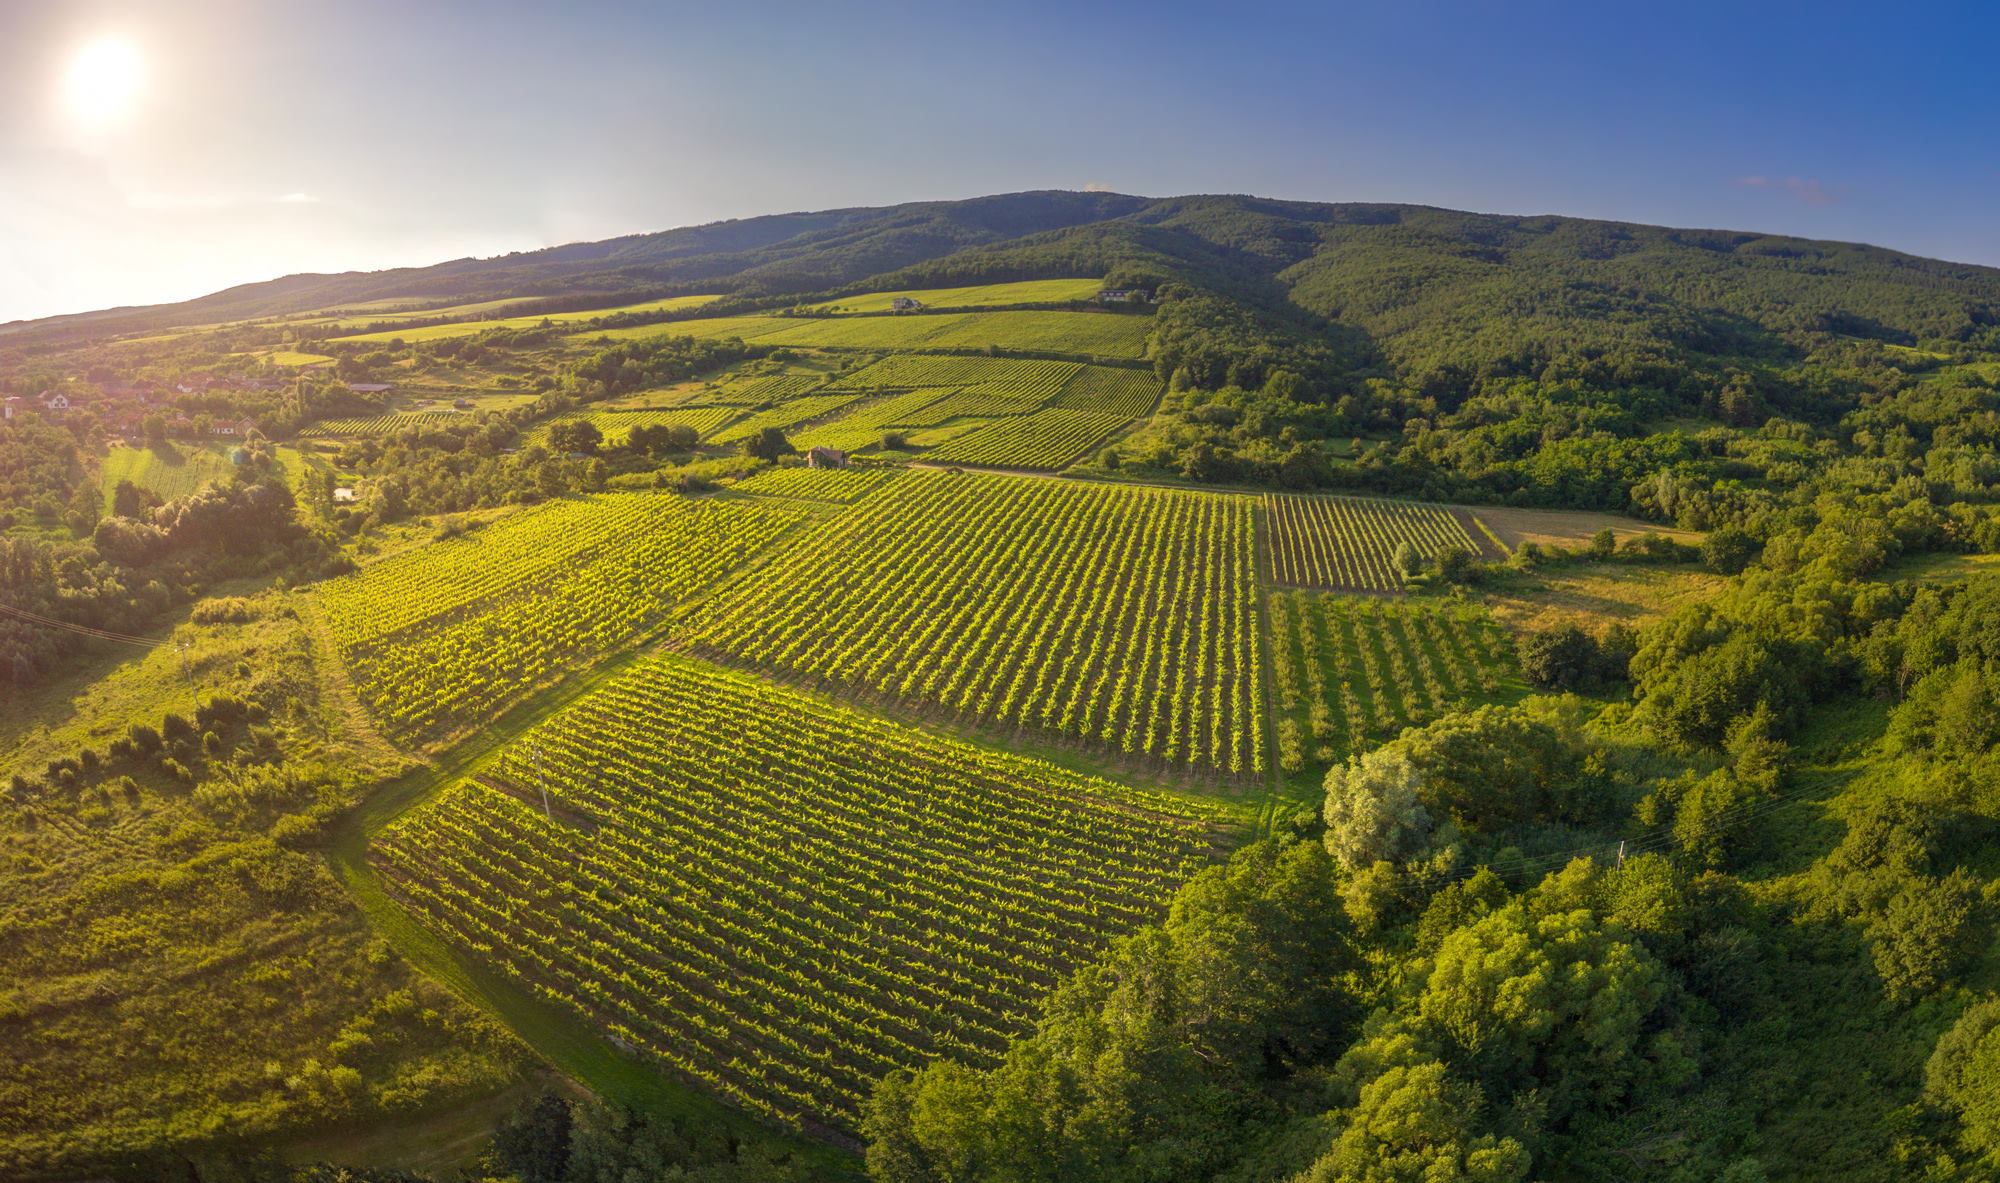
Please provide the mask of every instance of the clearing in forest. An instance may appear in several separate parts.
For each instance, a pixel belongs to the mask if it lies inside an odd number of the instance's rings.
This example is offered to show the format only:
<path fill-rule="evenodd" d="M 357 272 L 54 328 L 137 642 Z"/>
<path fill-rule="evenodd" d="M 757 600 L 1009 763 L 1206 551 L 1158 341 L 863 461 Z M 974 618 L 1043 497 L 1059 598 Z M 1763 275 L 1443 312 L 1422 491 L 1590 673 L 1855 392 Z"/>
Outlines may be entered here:
<path fill-rule="evenodd" d="M 778 556 L 768 574 L 707 608 L 689 634 L 698 651 L 933 708 L 985 724 L 1026 727 L 1186 770 L 1240 776 L 1267 768 L 1255 595 L 1253 500 L 1239 496 L 982 474 L 915 471 Z"/>
<path fill-rule="evenodd" d="M 872 1084 L 888 1072 L 941 1059 L 991 1066 L 1032 1022 L 1035 1003 L 1116 936 L 1158 918 L 1170 892 L 1214 855 L 1223 837 L 1208 807 L 945 739 L 682 657 L 645 660 L 514 742 L 489 769 L 453 786 L 378 835 L 372 856 L 392 894 L 445 941 L 599 1026 L 622 1046 L 752 1112 L 822 1136 L 851 1139 Z"/>

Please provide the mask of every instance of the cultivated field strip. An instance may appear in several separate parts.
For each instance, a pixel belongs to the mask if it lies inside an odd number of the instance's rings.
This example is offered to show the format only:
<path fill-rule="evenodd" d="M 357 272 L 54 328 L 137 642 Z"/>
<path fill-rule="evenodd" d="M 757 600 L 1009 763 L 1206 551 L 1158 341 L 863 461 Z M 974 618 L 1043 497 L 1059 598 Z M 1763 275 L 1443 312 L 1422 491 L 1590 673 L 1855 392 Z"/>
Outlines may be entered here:
<path fill-rule="evenodd" d="M 941 355 L 907 354 L 893 356 L 842 376 L 837 384 L 844 389 L 901 389 L 923 387 L 963 388 L 982 387 L 1039 404 L 1062 389 L 1085 368 L 1080 363 L 1050 360 Z"/>
<path fill-rule="evenodd" d="M 352 417 L 322 420 L 298 431 L 299 438 L 315 438 L 378 435 L 385 435 L 414 427 L 443 425 L 463 417 L 457 410 L 441 409 L 437 410 L 390 412 L 368 417 Z"/>
<path fill-rule="evenodd" d="M 702 405 L 714 405 L 750 407 L 797 397 L 826 384 L 828 376 L 818 373 L 791 373 L 787 372 L 728 379 L 703 388 L 691 397 Z"/>
<path fill-rule="evenodd" d="M 1126 420 L 1150 415 L 1159 398 L 1162 386 L 1152 371 L 1104 366 L 1086 366 L 1079 369 L 1054 399 L 1053 407 L 1120 416 Z"/>
<path fill-rule="evenodd" d="M 736 484 L 733 488 L 748 493 L 847 504 L 851 504 L 891 482 L 897 474 L 885 469 L 813 469 L 802 467 L 781 467 L 768 469 Z"/>
<path fill-rule="evenodd" d="M 1014 468 L 1053 470 L 1064 468 L 1087 455 L 1092 448 L 1129 421 L 1126 417 L 1073 410 L 1050 409 L 1004 419 L 936 446 L 926 455 L 929 460 Z"/>
<path fill-rule="evenodd" d="M 1455 549 L 1477 555 L 1481 549 L 1450 510 L 1435 504 L 1362 498 L 1267 494 L 1264 499 L 1273 581 L 1283 585 L 1369 591 L 1394 591 L 1404 586 L 1391 561 L 1398 547 L 1407 541 L 1426 559 Z"/>
<path fill-rule="evenodd" d="M 843 450 L 854 450 L 878 443 L 884 430 L 905 424 L 910 416 L 941 397 L 944 392 L 933 389 L 920 389 L 868 401 L 837 417 L 792 436 L 792 444 L 801 450 L 821 445 Z"/>
<path fill-rule="evenodd" d="M 623 443 L 633 428 L 641 426 L 689 426 L 701 436 L 707 436 L 734 420 L 742 411 L 732 407 L 691 407 L 616 409 L 607 409 L 562 416 L 539 426 L 527 437 L 534 442 L 545 442 L 550 428 L 559 422 L 581 420 L 589 422 L 598 429 L 606 445 L 615 446 Z"/>
<path fill-rule="evenodd" d="M 711 443 L 728 444 L 747 439 L 766 427 L 788 429 L 829 414 L 854 402 L 859 396 L 850 393 L 800 396 L 742 419 L 711 436 Z"/>
<path fill-rule="evenodd" d="M 1278 763 L 1286 772 L 1297 772 L 1308 763 L 1328 764 L 1452 710 L 1498 699 L 1519 682 L 1511 645 L 1503 629 L 1482 609 L 1473 605 L 1276 590 L 1267 599 L 1274 645 L 1271 656 L 1278 725 Z"/>
<path fill-rule="evenodd" d="M 812 317 L 749 315 L 687 320 L 576 334 L 571 338 L 584 344 L 672 335 L 717 339 L 736 337 L 759 345 L 841 349 L 926 351 L 999 348 L 1113 358 L 1142 358 L 1152 326 L 1151 316 L 1110 313 L 1051 311 L 1001 311 L 997 312 L 877 316 Z"/>
<path fill-rule="evenodd" d="M 935 708 L 955 717 L 1035 729 L 1194 771 L 1246 776 L 1266 769 L 1261 671 L 1255 610 L 1254 503 L 1250 498 L 1147 488 L 1097 486 L 1035 478 L 914 471 L 776 559 L 769 575 L 706 609 L 688 635 L 701 652 Z"/>
<path fill-rule="evenodd" d="M 485 720 L 575 660 L 595 658 L 636 636 L 673 606 L 732 570 L 802 516 L 803 510 L 774 503 L 691 501 L 668 493 L 630 493 L 565 500 L 514 516 L 463 537 L 418 548 L 323 584 L 314 592 L 318 610 L 367 707 L 392 736 L 421 742 L 447 737 Z"/>
<path fill-rule="evenodd" d="M 814 1133 L 854 1133 L 865 1096 L 881 1075 L 941 1058 L 988 1066 L 1031 1024 L 1035 1002 L 1115 936 L 1156 918 L 1173 889 L 1214 855 L 1221 836 L 1205 807 L 926 734 L 681 657 L 650 658 L 508 746 L 491 771 L 454 786 L 383 831 L 371 852 L 391 892 L 446 941 L 604 1029 L 623 1045 L 752 1112 Z"/>

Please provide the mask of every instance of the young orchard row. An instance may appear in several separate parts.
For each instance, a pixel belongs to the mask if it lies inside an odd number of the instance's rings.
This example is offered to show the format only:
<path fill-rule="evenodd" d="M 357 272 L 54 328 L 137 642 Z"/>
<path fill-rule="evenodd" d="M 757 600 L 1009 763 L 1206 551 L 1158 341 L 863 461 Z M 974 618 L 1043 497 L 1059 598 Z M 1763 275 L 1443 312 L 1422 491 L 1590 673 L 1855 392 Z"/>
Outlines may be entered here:
<path fill-rule="evenodd" d="M 1242 497 L 981 474 L 912 472 L 786 553 L 767 576 L 710 608 L 689 634 L 703 652 L 934 707 L 965 719 L 1040 729 L 1186 768 L 1242 776 L 1266 769 L 1255 600 L 1252 501 Z"/>
<path fill-rule="evenodd" d="M 1267 600 L 1274 642 L 1271 658 L 1278 724 L 1278 763 L 1285 772 L 1299 772 L 1309 763 L 1328 764 L 1453 709 L 1502 698 L 1517 681 L 1511 649 L 1499 625 L 1479 607 L 1417 600 L 1348 597 L 1279 590 Z"/>
<path fill-rule="evenodd" d="M 885 1073 L 942 1058 L 990 1065 L 1031 1021 L 1035 1001 L 1114 937 L 1156 917 L 1166 896 L 1214 853 L 1221 836 L 1204 807 L 931 736 L 681 657 L 652 658 L 516 741 L 487 773 L 452 787 L 381 834 L 372 853 L 392 892 L 433 931 L 670 1070 L 755 1113 L 804 1129 L 853 1131 L 871 1084 Z"/>

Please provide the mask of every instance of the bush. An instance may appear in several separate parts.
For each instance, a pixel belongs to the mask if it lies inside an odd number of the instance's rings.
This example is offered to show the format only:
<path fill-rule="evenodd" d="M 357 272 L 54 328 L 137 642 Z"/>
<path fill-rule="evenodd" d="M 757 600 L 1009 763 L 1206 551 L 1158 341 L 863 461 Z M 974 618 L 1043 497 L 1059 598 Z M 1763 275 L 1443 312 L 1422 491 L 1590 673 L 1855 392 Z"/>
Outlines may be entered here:
<path fill-rule="evenodd" d="M 1518 645 L 1519 662 L 1524 676 L 1531 685 L 1546 689 L 1569 690 L 1594 679 L 1599 673 L 1601 655 L 1597 641 L 1574 622 L 1564 622 L 1523 635 Z"/>

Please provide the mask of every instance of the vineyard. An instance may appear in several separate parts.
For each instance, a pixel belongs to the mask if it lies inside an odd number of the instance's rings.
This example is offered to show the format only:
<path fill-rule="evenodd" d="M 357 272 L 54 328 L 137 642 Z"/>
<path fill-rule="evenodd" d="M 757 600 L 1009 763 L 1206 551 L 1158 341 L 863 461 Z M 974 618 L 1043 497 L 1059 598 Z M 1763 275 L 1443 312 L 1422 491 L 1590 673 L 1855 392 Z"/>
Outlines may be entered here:
<path fill-rule="evenodd" d="M 840 313 L 888 312 L 897 298 L 914 298 L 925 307 L 934 309 L 993 307 L 1022 304 L 1074 302 L 1092 299 L 1103 287 L 1102 281 L 1095 279 L 1055 279 L 1009 282 L 950 288 L 889 291 L 846 296 L 806 306 L 811 310 Z"/>
<path fill-rule="evenodd" d="M 1273 580 L 1279 584 L 1342 590 L 1399 591 L 1404 582 L 1391 561 L 1399 545 L 1408 541 L 1427 560 L 1452 549 L 1479 555 L 1481 548 L 1450 510 L 1434 504 L 1346 497 L 1326 497 L 1271 494 L 1264 497 Z"/>
<path fill-rule="evenodd" d="M 1128 421 L 1125 417 L 1073 410 L 1050 409 L 1023 416 L 1001 419 L 980 429 L 938 445 L 927 454 L 932 460 L 1002 467 L 1051 470 L 1063 468 L 1086 456 L 1092 448 Z"/>
<path fill-rule="evenodd" d="M 1143 357 L 1152 324 L 1151 316 L 1109 313 L 1046 311 L 1004 311 L 893 316 L 797 317 L 750 315 L 687 320 L 576 334 L 573 339 L 586 343 L 676 335 L 713 339 L 735 337 L 761 345 L 839 349 L 934 350 L 997 348 L 1137 359 Z"/>
<path fill-rule="evenodd" d="M 446 323 L 419 327 L 390 329 L 341 337 L 334 340 L 350 343 L 372 343 L 399 340 L 410 343 L 473 335 L 493 329 L 528 329 L 540 327 L 546 322 L 553 325 L 576 324 L 614 315 L 660 313 L 694 308 L 717 299 L 712 294 L 674 297 L 615 307 Z M 429 313 L 409 313 L 407 319 L 417 319 L 449 313 L 450 309 Z"/>
<path fill-rule="evenodd" d="M 801 450 L 822 445 L 844 450 L 854 450 L 877 443 L 885 429 L 907 424 L 911 416 L 919 414 L 925 406 L 937 400 L 942 392 L 932 389 L 919 389 L 902 394 L 868 401 L 845 414 L 793 436 L 791 441 Z"/>
<path fill-rule="evenodd" d="M 489 770 L 452 787 L 381 833 L 371 854 L 392 893 L 426 925 L 456 946 L 603 1028 L 617 1043 L 753 1112 L 807 1131 L 855 1131 L 862 1102 L 879 1076 L 941 1057 L 990 1065 L 1031 1021 L 1034 1003 L 1113 937 L 1157 917 L 1170 891 L 1207 860 L 1222 837 L 1206 808 L 935 737 L 682 658 L 648 659 L 513 743 Z"/>
<path fill-rule="evenodd" d="M 994 358 L 975 356 L 903 354 L 892 356 L 842 376 L 838 384 L 844 389 L 903 389 L 930 387 L 970 390 L 1022 400 L 1038 407 L 1086 367 L 1079 363 L 1038 359 Z"/>
<path fill-rule="evenodd" d="M 689 426 L 702 436 L 707 436 L 735 419 L 740 412 L 732 407 L 691 407 L 622 410 L 614 409 L 562 416 L 540 426 L 527 437 L 532 442 L 545 442 L 549 429 L 559 422 L 586 420 L 600 431 L 605 446 L 621 445 L 634 427 L 643 426 Z"/>
<path fill-rule="evenodd" d="M 314 594 L 319 614 L 372 714 L 396 738 L 418 742 L 446 738 L 486 719 L 575 660 L 595 658 L 638 635 L 674 605 L 703 589 L 767 544 L 801 516 L 800 511 L 767 503 L 691 501 L 669 494 L 635 493 L 570 499 L 512 516 L 458 538 L 413 549 L 321 585 Z"/>
<path fill-rule="evenodd" d="M 855 401 L 858 396 L 850 394 L 830 394 L 799 397 L 744 418 L 714 435 L 711 441 L 718 444 L 734 443 L 749 438 L 766 427 L 785 429 L 825 416 Z"/>
<path fill-rule="evenodd" d="M 896 474 L 886 469 L 813 469 L 801 467 L 774 467 L 740 482 L 734 487 L 739 491 L 762 495 L 851 504 L 891 482 Z"/>
<path fill-rule="evenodd" d="M 321 420 L 299 431 L 299 438 L 321 438 L 355 436 L 386 435 L 413 427 L 438 426 L 451 422 L 461 414 L 449 409 L 391 412 L 369 417 L 353 417 Z"/>
<path fill-rule="evenodd" d="M 1160 395 L 1160 383 L 1150 370 L 1085 365 L 1074 374 L 1055 399 L 1054 407 L 1113 415 L 1126 419 L 1139 418 L 1150 414 Z"/>
<path fill-rule="evenodd" d="M 779 557 L 770 574 L 702 614 L 691 635 L 702 652 L 929 707 L 986 724 L 1032 728 L 1193 771 L 1245 776 L 1267 768 L 1255 603 L 1252 501 L 1241 497 L 989 475 L 913 472 Z"/>
<path fill-rule="evenodd" d="M 692 396 L 693 400 L 705 405 L 753 407 L 797 397 L 826 384 L 827 374 L 809 372 L 784 372 L 731 377 L 705 387 Z"/>
<path fill-rule="evenodd" d="M 1519 684 L 1509 640 L 1499 625 L 1480 607 L 1423 600 L 1341 596 L 1278 590 L 1269 595 L 1268 608 L 1274 642 L 1271 657 L 1278 720 L 1277 761 L 1285 772 L 1298 772 L 1309 763 L 1328 764 L 1456 708 L 1506 698 Z"/>

